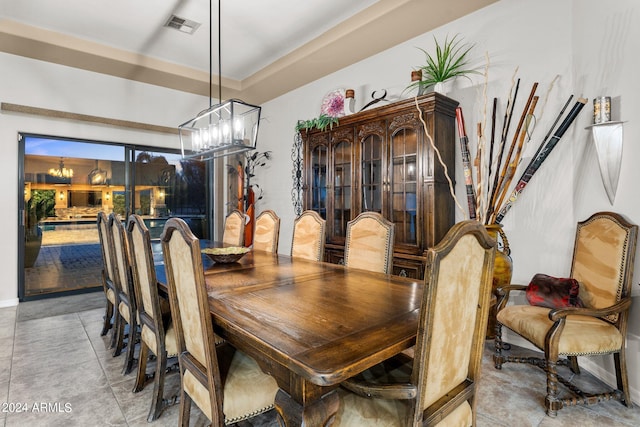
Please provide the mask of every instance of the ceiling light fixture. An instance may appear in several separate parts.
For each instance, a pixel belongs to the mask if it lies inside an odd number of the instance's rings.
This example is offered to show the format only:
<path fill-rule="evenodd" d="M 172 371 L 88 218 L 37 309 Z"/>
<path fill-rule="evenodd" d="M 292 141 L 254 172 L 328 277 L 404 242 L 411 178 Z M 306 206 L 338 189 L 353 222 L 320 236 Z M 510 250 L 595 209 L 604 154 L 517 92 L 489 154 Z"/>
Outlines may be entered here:
<path fill-rule="evenodd" d="M 237 99 L 232 99 L 222 102 L 221 42 L 221 0 L 218 0 L 218 87 L 219 91 L 218 98 L 219 104 L 212 105 L 212 28 L 213 24 L 212 11 L 212 0 L 209 1 L 210 23 L 209 46 L 209 108 L 197 114 L 195 118 L 189 120 L 178 127 L 182 156 L 184 158 L 197 158 L 203 160 L 220 157 L 255 149 L 257 140 L 258 127 L 260 118 L 261 107 L 249 104 Z"/>
<path fill-rule="evenodd" d="M 68 169 L 64 167 L 63 158 L 61 157 L 60 159 L 59 168 L 51 168 L 48 170 L 48 174 L 55 177 L 62 178 L 72 178 L 74 173 L 72 169 Z"/>

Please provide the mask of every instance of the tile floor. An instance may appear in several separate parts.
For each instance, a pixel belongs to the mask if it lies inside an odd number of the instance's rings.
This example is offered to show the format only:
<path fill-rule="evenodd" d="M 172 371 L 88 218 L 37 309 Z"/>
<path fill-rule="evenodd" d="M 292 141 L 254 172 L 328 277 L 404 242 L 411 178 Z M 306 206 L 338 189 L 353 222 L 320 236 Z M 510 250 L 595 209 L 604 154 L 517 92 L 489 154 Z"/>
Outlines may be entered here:
<path fill-rule="evenodd" d="M 152 386 L 137 394 L 131 393 L 135 374 L 121 375 L 123 356 L 113 358 L 107 348 L 107 340 L 99 335 L 103 312 L 101 292 L 21 303 L 18 307 L 0 308 L 0 422 L 5 426 L 145 426 Z M 562 410 L 555 420 L 546 416 L 543 409 L 544 373 L 538 369 L 521 365 L 506 365 L 502 371 L 494 370 L 491 361 L 490 342 L 485 353 L 482 375 L 478 390 L 478 426 L 520 427 L 525 426 L 578 426 L 583 427 L 640 426 L 640 409 L 636 406 L 628 408 L 614 401 L 588 407 L 575 407 Z M 177 426 L 178 405 L 166 409 L 159 421 L 150 424 L 156 426 Z M 269 427 L 278 425 L 272 411 L 238 427 Z M 177 375 L 169 374 L 165 395 L 176 394 L 179 386 Z M 193 409 L 191 425 L 205 425 L 206 421 L 198 409 Z M 589 374 L 584 372 L 581 376 L 588 381 L 595 381 Z"/>

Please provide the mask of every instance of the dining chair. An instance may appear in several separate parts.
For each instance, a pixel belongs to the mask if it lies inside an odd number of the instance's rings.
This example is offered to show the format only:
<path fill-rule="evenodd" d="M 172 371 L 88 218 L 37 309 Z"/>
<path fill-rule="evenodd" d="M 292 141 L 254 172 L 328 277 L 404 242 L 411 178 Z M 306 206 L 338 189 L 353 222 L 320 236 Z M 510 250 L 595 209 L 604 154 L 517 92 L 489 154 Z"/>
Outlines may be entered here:
<path fill-rule="evenodd" d="M 345 255 L 344 262 L 347 267 L 385 273 L 389 274 L 391 272 L 393 256 L 394 228 L 394 224 L 383 217 L 380 213 L 374 212 L 363 212 L 354 219 L 347 223 L 346 234 Z"/>
<path fill-rule="evenodd" d="M 244 246 L 244 237 L 245 219 L 243 213 L 236 209 L 235 209 L 226 217 L 224 226 L 223 237 L 223 243 L 232 246 Z"/>
<path fill-rule="evenodd" d="M 495 241 L 489 237 L 483 225 L 472 219 L 455 224 L 440 242 L 427 253 L 427 269 L 421 302 L 414 358 L 402 353 L 344 382 L 339 392 L 340 404 L 334 426 L 349 426 L 374 425 L 381 426 L 474 426 L 476 417 L 476 393 L 480 372 L 491 295 L 493 263 L 495 256 Z"/>
<path fill-rule="evenodd" d="M 100 335 L 103 336 L 107 334 L 109 330 L 112 330 L 114 321 L 114 309 L 117 305 L 116 300 L 116 290 L 112 279 L 113 273 L 111 245 L 109 242 L 110 235 L 107 229 L 108 223 L 107 215 L 101 210 L 97 216 L 97 226 L 102 258 L 103 266 L 101 273 L 102 284 L 106 299 L 106 304 L 103 325 Z M 112 337 L 116 336 L 113 333 Z"/>
<path fill-rule="evenodd" d="M 265 210 L 258 215 L 255 222 L 255 229 L 253 237 L 253 249 L 273 253 L 277 253 L 279 237 L 280 219 L 273 210 Z"/>
<path fill-rule="evenodd" d="M 234 351 L 225 380 L 222 380 L 218 351 L 222 354 L 230 347 L 227 343 L 216 347 L 211 314 L 209 307 L 199 242 L 184 221 L 178 218 L 171 218 L 166 223 L 161 237 L 172 317 L 177 339 L 181 382 L 179 424 L 185 427 L 189 422 L 191 405 L 194 401 L 215 427 L 233 423 L 250 418 L 273 408 L 278 386 L 272 377 L 262 372 L 255 360 L 239 351 Z"/>
<path fill-rule="evenodd" d="M 168 360 L 172 358 L 177 358 L 178 353 L 175 332 L 171 319 L 170 307 L 167 299 L 159 296 L 158 286 L 149 231 L 140 215 L 133 214 L 129 218 L 127 226 L 132 275 L 139 316 L 140 334 L 140 345 L 136 380 L 133 390 L 134 394 L 144 389 L 148 379 L 146 372 L 147 363 L 151 355 L 155 358 L 154 387 L 151 406 L 147 419 L 150 423 L 157 419 L 169 402 L 175 402 L 175 399 L 164 399 L 164 386 Z"/>
<path fill-rule="evenodd" d="M 129 255 L 128 240 L 124 227 L 118 215 L 111 213 L 108 218 L 108 228 L 111 234 L 112 251 L 114 255 L 114 271 L 113 280 L 117 295 L 116 301 L 118 302 L 115 316 L 116 320 L 115 328 L 116 336 L 113 355 L 118 356 L 124 347 L 125 331 L 128 327 L 127 350 L 122 374 L 127 374 L 131 372 L 134 363 L 135 345 L 138 338 L 137 323 L 137 312 L 134 287 L 131 276 Z"/>
<path fill-rule="evenodd" d="M 552 417 L 557 416 L 557 411 L 566 406 L 595 404 L 607 400 L 616 399 L 628 406 L 632 406 L 626 367 L 626 338 L 631 302 L 631 292 L 638 226 L 630 223 L 617 213 L 609 212 L 598 212 L 577 224 L 569 282 L 575 281 L 579 293 L 572 303 L 568 297 L 563 304 L 542 302 L 536 297 L 541 287 L 534 285 L 511 285 L 498 289 L 498 298 L 494 362 L 498 370 L 507 362 L 528 363 L 543 369 L 547 377 L 545 402 L 546 414 Z M 612 354 L 615 367 L 617 388 L 588 392 L 582 391 L 573 379 L 574 375 L 580 373 L 577 357 L 600 356 Z M 510 346 L 502 339 L 502 325 L 538 348 L 542 353 L 535 357 L 502 354 Z M 526 291 L 530 304 L 507 305 L 511 292 Z M 558 366 L 568 366 L 573 374 L 569 380 L 558 371 Z M 554 293 L 571 293 L 571 287 L 555 285 Z M 564 385 L 569 394 L 563 397 L 558 391 L 558 382 Z"/>
<path fill-rule="evenodd" d="M 306 210 L 299 216 L 294 221 L 293 235 L 291 249 L 291 256 L 314 261 L 322 261 L 324 257 L 324 250 L 326 235 L 326 220 L 321 217 L 318 213 L 312 210 Z"/>

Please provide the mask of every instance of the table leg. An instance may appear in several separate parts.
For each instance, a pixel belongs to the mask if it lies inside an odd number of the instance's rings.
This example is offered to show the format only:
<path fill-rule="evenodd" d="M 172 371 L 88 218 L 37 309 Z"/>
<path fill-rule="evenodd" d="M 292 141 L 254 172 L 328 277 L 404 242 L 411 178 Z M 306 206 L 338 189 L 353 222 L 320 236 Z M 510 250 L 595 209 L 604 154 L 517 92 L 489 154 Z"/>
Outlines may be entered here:
<path fill-rule="evenodd" d="M 303 406 L 292 398 L 288 393 L 280 389 L 277 394 L 275 400 L 275 407 L 286 427 L 302 426 L 309 427 L 319 426 L 322 427 L 331 425 L 339 407 L 339 398 L 336 390 L 333 390 L 323 396 L 319 399 Z"/>

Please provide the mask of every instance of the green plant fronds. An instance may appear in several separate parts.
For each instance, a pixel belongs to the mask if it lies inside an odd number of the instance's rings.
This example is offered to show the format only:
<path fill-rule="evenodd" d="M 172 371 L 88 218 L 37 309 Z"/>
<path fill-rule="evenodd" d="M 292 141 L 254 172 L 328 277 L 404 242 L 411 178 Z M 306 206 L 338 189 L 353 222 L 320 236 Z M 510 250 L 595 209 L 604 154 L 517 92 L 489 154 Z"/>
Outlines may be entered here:
<path fill-rule="evenodd" d="M 316 128 L 321 131 L 323 131 L 328 128 L 332 128 L 333 126 L 338 124 L 339 121 L 337 117 L 332 117 L 322 113 L 319 117 L 313 119 L 307 120 L 299 120 L 295 128 L 296 132 L 303 130 L 310 130 Z"/>
<path fill-rule="evenodd" d="M 462 38 L 457 34 L 450 39 L 446 36 L 444 43 L 440 44 L 434 35 L 435 47 L 435 56 L 423 49 L 419 48 L 425 55 L 426 64 L 416 69 L 422 71 L 423 80 L 414 82 L 406 88 L 425 87 L 429 87 L 439 82 L 443 82 L 454 77 L 461 76 L 468 77 L 469 74 L 482 74 L 478 71 L 470 68 L 466 68 L 468 61 L 467 55 L 474 45 L 469 45 L 463 42 Z"/>

